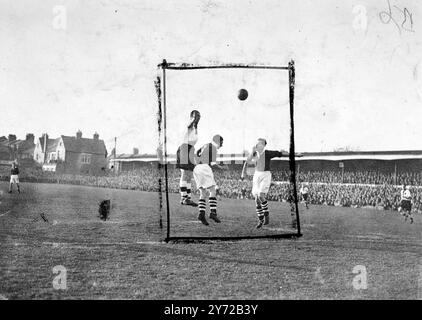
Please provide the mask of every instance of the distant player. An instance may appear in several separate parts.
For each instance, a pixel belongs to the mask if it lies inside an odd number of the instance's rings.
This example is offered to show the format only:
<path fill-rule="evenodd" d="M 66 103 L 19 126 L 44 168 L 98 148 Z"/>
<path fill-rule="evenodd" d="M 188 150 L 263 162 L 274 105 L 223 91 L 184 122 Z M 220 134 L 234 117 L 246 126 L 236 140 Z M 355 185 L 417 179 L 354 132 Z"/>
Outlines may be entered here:
<path fill-rule="evenodd" d="M 246 193 L 247 191 L 245 186 L 244 185 L 241 189 L 241 199 L 246 199 Z"/>
<path fill-rule="evenodd" d="M 411 195 L 409 186 L 407 186 L 407 188 L 404 184 L 401 191 L 401 205 L 400 203 L 401 209 L 401 213 L 405 218 L 406 222 L 409 217 L 410 223 L 413 223 L 412 210 L 411 212 L 412 206 L 411 200 L 412 196 Z"/>
<path fill-rule="evenodd" d="M 252 195 L 254 196 L 256 205 L 256 211 L 258 218 L 258 223 L 256 227 L 258 229 L 265 225 L 269 224 L 269 211 L 268 207 L 267 196 L 271 183 L 271 173 L 270 162 L 272 158 L 279 157 L 284 157 L 288 156 L 288 153 L 281 151 L 266 150 L 267 141 L 260 137 L 245 162 L 242 171 L 241 178 L 243 181 L 247 165 L 251 163 L 255 164 L 255 172 L 253 178 L 253 182 Z"/>
<path fill-rule="evenodd" d="M 400 192 L 400 201 L 398 209 L 398 211 L 401 215 L 405 216 L 404 213 L 402 206 L 404 197 L 404 193 L 406 189 L 406 186 L 404 185 L 402 185 Z"/>
<path fill-rule="evenodd" d="M 217 152 L 223 145 L 223 138 L 219 135 L 215 135 L 213 138 L 211 143 L 206 144 L 197 152 L 196 165 L 193 171 L 193 175 L 198 189 L 200 193 L 198 204 L 199 213 L 197 218 L 205 225 L 209 225 L 209 224 L 205 217 L 206 211 L 206 197 L 207 189 L 209 192 L 209 198 L 210 213 L 209 218 L 218 223 L 221 222 L 217 215 L 216 183 L 214 177 L 212 167 L 216 167 L 223 168 L 217 164 L 216 160 Z"/>
<path fill-rule="evenodd" d="M 19 193 L 20 193 L 19 176 L 19 170 L 18 166 L 16 162 L 13 162 L 12 164 L 10 181 L 9 188 L 9 193 L 12 193 L 12 185 L 15 184 L 16 184 L 18 192 Z"/>
<path fill-rule="evenodd" d="M 180 201 L 182 205 L 198 206 L 197 204 L 191 200 L 191 182 L 193 174 L 192 173 L 195 166 L 195 145 L 198 140 L 198 124 L 201 117 L 199 111 L 193 110 L 190 114 L 190 120 L 188 124 L 187 129 L 184 136 L 183 143 L 179 147 L 176 153 L 176 168 L 179 168 L 181 171 L 180 184 L 179 182 L 181 199 Z"/>
<path fill-rule="evenodd" d="M 303 184 L 302 185 L 300 189 L 300 192 L 302 196 L 303 202 L 305 203 L 306 209 L 309 209 L 308 202 L 308 198 L 309 190 L 307 186 Z"/>

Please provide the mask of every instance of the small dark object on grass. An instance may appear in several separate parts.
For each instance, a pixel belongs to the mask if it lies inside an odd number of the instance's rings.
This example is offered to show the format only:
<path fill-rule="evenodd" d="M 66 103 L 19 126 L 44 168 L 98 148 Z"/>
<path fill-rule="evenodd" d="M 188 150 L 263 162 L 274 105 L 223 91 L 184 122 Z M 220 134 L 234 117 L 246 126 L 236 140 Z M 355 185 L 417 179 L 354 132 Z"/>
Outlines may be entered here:
<path fill-rule="evenodd" d="M 47 218 L 46 218 L 44 213 L 40 213 L 41 218 L 45 221 L 43 222 L 49 222 Z"/>
<path fill-rule="evenodd" d="M 104 220 L 104 221 L 108 220 L 111 207 L 110 202 L 110 200 L 104 200 L 99 203 L 99 215 L 100 219 Z"/>

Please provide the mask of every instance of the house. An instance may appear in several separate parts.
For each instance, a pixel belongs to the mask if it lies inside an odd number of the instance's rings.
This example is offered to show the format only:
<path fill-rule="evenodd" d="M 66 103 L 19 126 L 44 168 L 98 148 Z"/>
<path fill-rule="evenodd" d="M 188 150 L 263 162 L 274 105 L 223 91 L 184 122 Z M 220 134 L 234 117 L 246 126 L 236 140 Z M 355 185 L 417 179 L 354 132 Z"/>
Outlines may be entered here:
<path fill-rule="evenodd" d="M 0 145 L 0 160 L 10 160 L 10 150 L 8 146 L 1 144 Z"/>
<path fill-rule="evenodd" d="M 8 138 L 4 136 L 0 137 L 0 160 L 9 161 L 13 159 L 14 159 L 13 154 L 13 150 L 10 146 L 10 143 L 17 139 L 15 135 L 9 135 Z"/>
<path fill-rule="evenodd" d="M 58 139 L 50 139 L 48 135 L 49 134 L 43 134 L 41 138 L 39 138 L 35 147 L 33 156 L 35 161 L 40 164 L 42 165 L 50 162 L 51 157 L 52 156 L 48 154 L 47 146 L 48 146 L 50 151 L 51 151 L 52 147 L 57 144 L 56 141 Z"/>
<path fill-rule="evenodd" d="M 50 139 L 47 133 L 38 139 L 33 155 L 34 160 L 43 166 L 43 170 L 51 171 L 55 171 L 63 173 L 81 174 L 97 174 L 104 171 L 107 165 L 107 152 L 104 141 L 99 139 L 99 134 L 95 133 L 92 138 L 82 138 L 82 131 L 78 131 L 75 136 L 66 136 L 62 135 L 55 139 Z"/>
<path fill-rule="evenodd" d="M 24 162 L 30 165 L 32 163 L 33 155 L 35 147 L 34 140 L 34 135 L 30 133 L 26 135 L 26 140 L 21 140 L 16 138 L 16 135 L 10 134 L 7 139 L 5 136 L 0 137 L 0 160 L 17 160 L 21 163 Z"/>
<path fill-rule="evenodd" d="M 17 140 L 12 143 L 11 146 L 14 151 L 15 159 L 16 159 L 20 162 L 24 161 L 28 162 L 33 159 L 34 149 L 35 149 L 34 136 L 33 134 L 27 134 L 25 140 Z"/>

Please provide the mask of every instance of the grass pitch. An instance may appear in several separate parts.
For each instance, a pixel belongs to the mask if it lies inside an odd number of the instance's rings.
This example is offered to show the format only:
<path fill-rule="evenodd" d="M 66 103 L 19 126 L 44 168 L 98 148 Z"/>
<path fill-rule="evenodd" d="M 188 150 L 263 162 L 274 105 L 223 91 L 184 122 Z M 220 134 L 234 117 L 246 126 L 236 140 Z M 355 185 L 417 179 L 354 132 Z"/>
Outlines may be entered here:
<path fill-rule="evenodd" d="M 158 227 L 158 194 L 135 191 L 52 184 L 22 184 L 22 193 L 7 194 L 7 184 L 1 182 L 0 227 L 0 297 L 4 299 L 319 299 L 422 299 L 422 218 L 417 214 L 414 225 L 405 222 L 397 212 L 321 206 L 312 206 L 307 210 L 301 205 L 301 220 L 303 237 L 296 239 L 269 240 L 213 241 L 194 243 L 164 243 L 165 232 Z M 210 227 L 202 226 L 196 219 L 197 209 L 178 205 L 178 195 L 170 195 L 173 236 L 209 236 L 246 235 L 258 232 L 254 228 L 256 220 L 253 201 L 224 199 L 218 203 L 222 223 L 217 225 L 210 221 Z M 291 232 L 289 205 L 270 201 L 271 223 L 263 234 Z M 67 269 L 67 290 L 58 290 L 53 288 L 53 268 L 60 265 Z M 104 199 L 111 199 L 112 209 L 109 220 L 105 222 L 98 218 L 98 203 Z M 362 269 L 364 265 L 367 282 L 366 288 L 357 288 L 355 278 Z"/>

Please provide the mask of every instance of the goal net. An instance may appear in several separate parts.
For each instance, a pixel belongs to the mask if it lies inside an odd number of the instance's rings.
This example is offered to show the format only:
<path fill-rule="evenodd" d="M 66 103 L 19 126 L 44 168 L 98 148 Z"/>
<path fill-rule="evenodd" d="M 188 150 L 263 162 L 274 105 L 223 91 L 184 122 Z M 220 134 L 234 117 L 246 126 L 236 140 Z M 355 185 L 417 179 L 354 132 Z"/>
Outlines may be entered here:
<path fill-rule="evenodd" d="M 158 97 L 159 162 L 160 222 L 165 231 L 165 240 L 225 240 L 255 238 L 272 238 L 295 237 L 301 236 L 296 179 L 294 132 L 294 84 L 295 72 L 293 60 L 286 66 L 230 65 L 200 65 L 168 63 L 164 60 L 159 66 L 159 72 L 155 83 Z M 195 175 L 190 171 L 184 173 L 188 182 L 181 182 L 181 170 L 177 166 L 177 150 L 184 141 L 192 110 L 198 110 L 201 116 L 196 131 L 197 140 L 192 149 L 195 153 L 205 145 L 212 142 L 214 135 L 220 135 L 224 139 L 215 159 L 219 166 L 211 166 L 217 189 L 217 215 L 222 223 L 217 223 L 210 218 L 210 210 L 209 191 L 205 199 L 207 226 L 198 220 L 199 208 L 181 203 L 187 196 L 189 189 L 192 202 L 199 203 L 199 192 Z M 272 180 L 267 196 L 268 201 L 269 223 L 257 228 L 259 212 L 261 216 L 265 209 L 255 203 L 253 189 L 253 178 L 256 171 L 254 163 L 245 165 L 244 180 L 240 179 L 245 161 L 257 143 L 258 137 L 267 140 L 266 150 L 282 151 L 284 156 L 278 155 L 270 161 Z M 238 96 L 242 89 L 247 90 L 247 96 Z M 197 161 L 197 157 L 193 157 L 193 162 Z"/>

